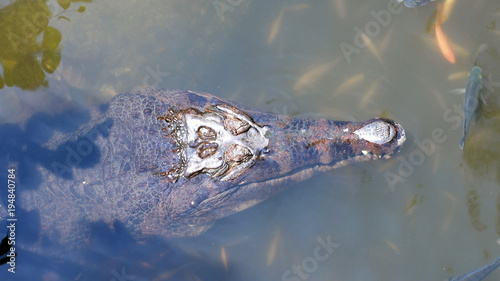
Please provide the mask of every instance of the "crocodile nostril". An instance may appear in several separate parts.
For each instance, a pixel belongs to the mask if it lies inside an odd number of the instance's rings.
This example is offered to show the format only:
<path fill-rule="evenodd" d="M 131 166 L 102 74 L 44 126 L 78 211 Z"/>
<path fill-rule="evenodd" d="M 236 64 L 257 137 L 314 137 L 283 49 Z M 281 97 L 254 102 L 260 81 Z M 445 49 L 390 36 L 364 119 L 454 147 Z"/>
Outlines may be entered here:
<path fill-rule="evenodd" d="M 377 120 L 359 129 L 354 132 L 358 137 L 367 141 L 377 144 L 384 144 L 392 140 L 396 134 L 394 127 L 390 124 L 381 120 Z"/>
<path fill-rule="evenodd" d="M 270 149 L 268 147 L 264 147 L 261 151 L 263 154 L 267 154 L 270 153 Z"/>

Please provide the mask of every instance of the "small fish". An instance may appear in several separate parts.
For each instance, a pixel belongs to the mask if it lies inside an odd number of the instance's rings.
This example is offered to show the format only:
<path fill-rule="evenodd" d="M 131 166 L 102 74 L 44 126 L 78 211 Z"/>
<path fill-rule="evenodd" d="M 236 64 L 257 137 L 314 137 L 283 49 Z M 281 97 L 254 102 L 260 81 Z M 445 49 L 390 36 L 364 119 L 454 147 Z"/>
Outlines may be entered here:
<path fill-rule="evenodd" d="M 458 80 L 462 80 L 469 76 L 467 75 L 470 74 L 466 71 L 459 71 L 461 72 L 456 72 L 449 75 L 448 74 L 447 80 L 451 81 Z"/>
<path fill-rule="evenodd" d="M 369 36 L 368 36 L 364 33 L 362 33 L 361 36 L 362 39 L 365 44 L 368 48 L 368 49 L 374 56 L 377 60 L 383 64 L 383 60 L 381 58 L 380 53 L 377 49 L 377 48 Z"/>
<path fill-rule="evenodd" d="M 399 250 L 397 246 L 392 242 L 386 239 L 384 239 L 387 245 L 398 254 L 399 254 Z"/>
<path fill-rule="evenodd" d="M 438 45 L 439 48 L 446 59 L 451 63 L 455 63 L 455 56 L 446 37 L 441 28 L 440 20 L 441 16 L 442 5 L 438 4 L 436 15 L 435 32 L 436 30 L 436 38 Z"/>
<path fill-rule="evenodd" d="M 310 7 L 310 4 L 294 4 L 296 5 L 289 6 L 288 5 L 285 9 L 293 11 L 300 11 L 306 9 Z"/>
<path fill-rule="evenodd" d="M 427 2 L 436 1 L 434 0 L 404 0 L 404 5 L 407 7 L 413 8 L 414 7 L 424 6 L 425 5 L 429 3 Z M 403 2 L 403 0 L 398 0 L 398 2 Z"/>
<path fill-rule="evenodd" d="M 475 269 L 469 272 L 452 279 L 449 281 L 480 281 L 500 266 L 500 256 L 494 260 L 490 263 L 484 266 Z"/>
<path fill-rule="evenodd" d="M 344 1 L 345 0 L 334 0 L 333 6 L 334 4 L 334 10 L 340 18 L 340 19 L 344 19 L 346 16 L 347 15 L 345 6 Z"/>
<path fill-rule="evenodd" d="M 482 71 L 480 67 L 474 66 L 470 72 L 467 80 L 465 92 L 463 114 L 464 114 L 463 129 L 463 135 L 460 141 L 459 145 L 462 150 L 464 149 L 465 142 L 468 129 L 473 118 L 477 120 L 478 115 L 479 111 L 478 110 L 480 105 L 479 100 L 481 99 L 484 104 L 484 101 L 481 96 L 482 82 Z"/>
<path fill-rule="evenodd" d="M 439 18 L 440 24 L 442 24 L 446 22 L 450 15 L 453 9 L 456 2 L 455 0 L 446 0 L 443 5 L 443 7 L 441 13 L 441 17 Z"/>
<path fill-rule="evenodd" d="M 226 272 L 228 271 L 228 264 L 227 255 L 224 247 L 221 247 L 221 257 L 222 263 L 224 267 Z"/>
<path fill-rule="evenodd" d="M 268 250 L 266 262 L 266 265 L 269 267 L 273 264 L 274 260 L 275 260 L 278 247 L 278 244 L 280 244 L 281 237 L 280 232 L 278 229 L 276 229 L 274 237 Z"/>
<path fill-rule="evenodd" d="M 341 94 L 341 93 L 345 93 L 353 87 L 364 81 L 365 77 L 365 76 L 362 72 L 351 77 L 340 84 L 335 90 L 332 96 L 337 96 Z"/>
<path fill-rule="evenodd" d="M 281 10 L 281 11 L 278 16 L 273 22 L 271 25 L 271 29 L 268 38 L 268 42 L 267 40 L 268 45 L 272 44 L 277 36 L 281 28 L 284 10 Z"/>
<path fill-rule="evenodd" d="M 329 70 L 340 60 L 338 58 L 337 60 L 320 65 L 308 71 L 299 77 L 295 83 L 292 89 L 296 92 L 301 92 L 305 93 L 305 89 L 312 84 L 316 83 L 319 79 L 324 77 Z"/>
<path fill-rule="evenodd" d="M 360 102 L 360 108 L 362 109 L 366 109 L 366 107 L 369 101 L 373 101 L 372 97 L 376 92 L 376 90 L 379 85 L 379 81 L 374 81 L 366 91 L 366 93 L 363 97 Z"/>

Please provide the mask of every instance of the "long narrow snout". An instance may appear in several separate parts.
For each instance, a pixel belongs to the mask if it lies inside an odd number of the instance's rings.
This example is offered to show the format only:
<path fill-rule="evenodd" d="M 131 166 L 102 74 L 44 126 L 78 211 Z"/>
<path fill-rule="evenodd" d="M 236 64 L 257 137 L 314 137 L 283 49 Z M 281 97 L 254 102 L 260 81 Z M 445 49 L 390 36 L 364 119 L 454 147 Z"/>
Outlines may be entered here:
<path fill-rule="evenodd" d="M 297 172 L 311 167 L 324 168 L 335 168 L 358 162 L 382 158 L 386 159 L 398 152 L 406 139 L 405 131 L 401 125 L 391 120 L 383 118 L 376 118 L 361 122 L 335 121 L 322 119 L 318 120 L 295 119 L 291 118 L 277 123 L 270 128 L 269 152 L 262 164 L 264 170 L 275 171 L 276 175 L 267 175 L 277 179 L 284 174 Z"/>

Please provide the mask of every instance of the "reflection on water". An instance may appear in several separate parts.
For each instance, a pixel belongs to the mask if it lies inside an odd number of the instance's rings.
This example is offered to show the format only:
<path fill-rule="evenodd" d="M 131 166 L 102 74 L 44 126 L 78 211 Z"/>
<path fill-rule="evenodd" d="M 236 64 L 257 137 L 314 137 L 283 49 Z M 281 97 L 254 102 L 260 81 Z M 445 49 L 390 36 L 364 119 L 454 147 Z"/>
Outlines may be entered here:
<path fill-rule="evenodd" d="M 20 247 L 17 267 L 19 280 L 34 276 L 52 280 L 444 280 L 485 264 L 499 255 L 500 217 L 499 125 L 500 90 L 493 82 L 500 81 L 498 50 L 500 43 L 498 1 L 436 1 L 419 8 L 391 7 L 396 1 L 356 1 L 336 0 L 315 2 L 246 0 L 188 1 L 95 1 L 81 8 L 81 1 L 17 1 L 0 7 L 0 57 L 2 68 L 0 83 L 0 118 L 17 122 L 2 125 L 1 168 L 21 162 L 30 163 L 18 171 L 28 184 L 18 186 L 18 192 L 28 191 L 37 184 L 29 181 L 32 171 L 44 161 L 42 141 L 50 134 L 60 134 L 75 129 L 71 118 L 118 93 L 148 86 L 204 91 L 270 112 L 291 114 L 300 117 L 363 120 L 382 115 L 399 121 L 407 130 L 408 140 L 400 154 L 392 159 L 338 169 L 298 185 L 252 208 L 218 221 L 213 228 L 199 237 L 166 241 L 158 237 L 136 242 L 120 224 L 93 225 L 93 240 L 81 251 L 62 250 L 47 237 L 45 243 L 54 255 Z M 464 87 L 468 72 L 475 63 L 483 69 L 483 83 L 491 83 L 487 104 L 477 123 L 471 125 L 466 146 L 463 153 L 458 146 L 462 131 L 462 96 L 447 94 L 451 90 Z M 24 217 L 25 233 L 44 233 L 36 224 L 37 214 L 18 210 Z M 436 24 L 455 57 L 455 63 L 449 63 L 437 41 Z M 404 179 L 391 186 L 384 176 L 388 172 Z M 493 48 L 476 56 L 476 52 L 483 43 Z M 10 278 L 5 266 L 0 266 L 0 279 Z M 347 59 L 341 47 L 348 45 L 354 50 Z M 412 170 L 399 170 L 403 162 L 411 166 Z M 500 274 L 495 272 L 489 278 L 496 281 Z M 5 178 L 5 171 L 0 171 L 0 180 Z M 70 105 L 79 110 L 67 111 Z M 438 14 L 438 4 L 444 5 Z"/>
<path fill-rule="evenodd" d="M 47 86 L 47 81 L 45 81 L 45 74 L 36 56 L 40 51 L 44 52 L 44 60 L 45 70 L 52 70 L 57 67 L 60 59 L 60 52 L 56 52 L 61 37 L 59 31 L 53 28 L 48 29 L 48 19 L 52 15 L 46 4 L 42 1 L 16 1 L 11 4 L 1 9 L 0 28 L 0 42 L 2 45 L 0 56 L 3 69 L 3 79 L 0 84 L 2 88 L 4 84 L 10 87 L 15 86 L 25 89 L 35 89 L 41 86 Z M 37 42 L 37 36 L 43 33 L 46 30 L 42 45 Z"/>
<path fill-rule="evenodd" d="M 17 0 L 0 9 L 0 52 L 0 62 L 3 69 L 3 77 L 0 75 L 0 89 L 5 86 L 12 87 L 18 87 L 24 90 L 34 90 L 40 87 L 48 87 L 48 82 L 45 73 L 53 73 L 57 68 L 61 59 L 61 50 L 60 43 L 62 39 L 61 31 L 49 25 L 49 21 L 53 16 L 46 1 L 39 0 L 35 1 L 23 0 Z M 65 9 L 70 7 L 71 1 L 59 1 L 59 4 Z M 86 10 L 81 8 L 77 11 L 82 12 Z M 60 14 L 59 19 L 63 18 L 68 19 Z"/>

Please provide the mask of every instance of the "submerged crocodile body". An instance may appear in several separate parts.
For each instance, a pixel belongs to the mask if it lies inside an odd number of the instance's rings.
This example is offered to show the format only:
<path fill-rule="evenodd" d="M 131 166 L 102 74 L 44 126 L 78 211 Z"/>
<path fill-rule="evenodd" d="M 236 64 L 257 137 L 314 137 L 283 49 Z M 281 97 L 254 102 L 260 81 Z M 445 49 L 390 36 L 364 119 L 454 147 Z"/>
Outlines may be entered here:
<path fill-rule="evenodd" d="M 29 244 L 34 247 L 43 241 L 51 240 L 58 245 L 79 245 L 90 239 L 89 229 L 92 224 L 121 222 L 136 239 L 152 235 L 167 237 L 184 237 L 197 235 L 208 229 L 215 220 L 250 207 L 287 188 L 292 183 L 309 178 L 317 173 L 357 162 L 389 157 L 398 151 L 405 140 L 405 133 L 402 127 L 394 121 L 376 118 L 363 122 L 297 119 L 286 116 L 256 111 L 206 93 L 146 89 L 138 92 L 118 95 L 105 105 L 91 110 L 86 122 L 78 125 L 78 129 L 73 132 L 55 131 L 40 138 L 40 143 L 26 144 L 22 156 L 6 154 L 5 160 L 12 166 L 18 165 L 19 178 L 33 178 L 28 184 L 18 183 L 16 193 L 17 215 L 22 222 L 23 214 L 38 219 L 38 236 L 32 236 Z M 0 209 L 1 221 L 5 223 L 7 216 L 7 198 L 3 193 Z M 31 130 L 45 130 L 29 124 L 19 131 L 26 134 Z M 35 146 L 42 155 L 30 154 Z M 19 164 L 32 163 L 29 169 Z"/>

